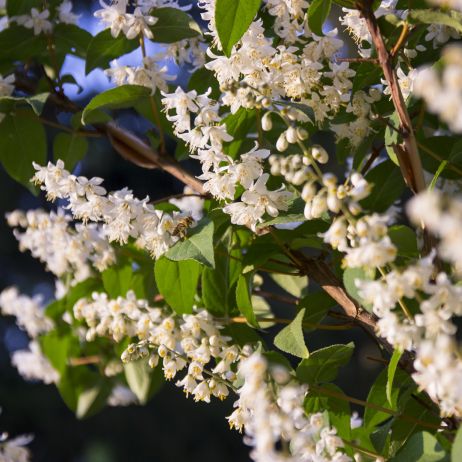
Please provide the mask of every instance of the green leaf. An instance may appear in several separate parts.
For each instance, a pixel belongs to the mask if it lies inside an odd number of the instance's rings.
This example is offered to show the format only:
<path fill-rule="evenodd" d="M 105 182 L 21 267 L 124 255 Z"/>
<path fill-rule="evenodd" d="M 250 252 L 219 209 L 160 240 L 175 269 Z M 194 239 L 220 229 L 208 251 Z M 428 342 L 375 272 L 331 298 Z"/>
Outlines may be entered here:
<path fill-rule="evenodd" d="M 33 185 L 29 181 L 35 172 L 32 163 L 34 161 L 42 165 L 46 164 L 47 153 L 46 138 L 45 131 L 37 116 L 30 110 L 19 110 L 15 113 L 6 115 L 0 125 L 0 161 L 9 175 L 30 190 L 34 191 Z"/>
<path fill-rule="evenodd" d="M 123 55 L 131 52 L 138 48 L 139 44 L 138 40 L 128 40 L 123 33 L 116 38 L 112 37 L 110 29 L 106 29 L 94 36 L 87 47 L 86 67 L 85 71 L 87 74 L 97 67 L 105 69 L 109 67 L 109 62 Z"/>
<path fill-rule="evenodd" d="M 137 397 L 141 404 L 146 404 L 155 392 L 161 387 L 163 380 L 162 368 L 160 364 L 155 368 L 151 370 L 146 359 L 140 359 L 140 360 L 129 362 L 124 365 L 125 377 L 130 388 Z"/>
<path fill-rule="evenodd" d="M 212 89 L 210 96 L 213 99 L 218 100 L 221 94 L 218 82 L 214 74 L 211 70 L 210 70 L 203 67 L 196 70 L 191 76 L 188 85 L 188 90 L 196 90 L 198 94 L 204 93 L 210 88 Z"/>
<path fill-rule="evenodd" d="M 319 324 L 323 319 L 326 315 L 329 309 L 333 307 L 337 304 L 335 300 L 330 297 L 325 291 L 319 291 L 321 292 L 310 293 L 301 299 L 298 306 L 305 309 L 305 315 L 303 321 L 307 323 L 314 324 Z M 313 330 L 313 328 L 305 328 L 305 330 Z"/>
<path fill-rule="evenodd" d="M 53 30 L 54 43 L 56 44 L 58 51 L 62 51 L 64 54 L 71 53 L 85 59 L 87 54 L 87 50 L 93 38 L 91 34 L 85 30 L 73 24 L 57 24 Z"/>
<path fill-rule="evenodd" d="M 332 3 L 332 0 L 313 0 L 310 5 L 308 11 L 308 24 L 312 32 L 319 36 L 323 36 L 322 27 L 328 16 L 329 15 Z"/>
<path fill-rule="evenodd" d="M 65 163 L 66 169 L 72 172 L 72 171 L 75 166 L 85 155 L 88 149 L 88 142 L 86 138 L 82 136 L 79 136 L 75 133 L 63 133 L 56 134 L 53 144 L 53 156 L 55 160 L 62 159 Z"/>
<path fill-rule="evenodd" d="M 255 315 L 254 310 L 252 303 L 251 292 L 253 273 L 248 273 L 244 275 L 240 275 L 237 283 L 236 290 L 236 301 L 237 307 L 242 314 L 243 314 L 250 325 L 256 328 L 259 328 L 259 325 Z"/>
<path fill-rule="evenodd" d="M 454 10 L 446 12 L 428 9 L 418 10 L 411 9 L 409 13 L 408 20 L 414 23 L 435 24 L 447 26 L 451 27 L 456 30 L 460 33 L 462 33 L 462 14 Z"/>
<path fill-rule="evenodd" d="M 304 289 L 308 286 L 308 278 L 305 276 L 291 275 L 272 273 L 270 275 L 273 280 L 282 288 L 287 292 L 297 298 L 300 298 Z"/>
<path fill-rule="evenodd" d="M 8 96 L 0 97 L 0 113 L 5 113 L 12 112 L 16 107 L 20 107 L 26 105 L 30 106 L 34 112 L 38 116 L 42 114 L 47 98 L 48 100 L 49 92 L 36 94 L 30 97 L 18 97 Z"/>
<path fill-rule="evenodd" d="M 301 222 L 305 221 L 304 212 L 305 202 L 299 197 L 292 201 L 289 205 L 288 210 L 280 212 L 278 216 L 269 220 L 259 224 L 256 228 L 263 228 L 274 225 L 279 224 L 294 223 Z"/>
<path fill-rule="evenodd" d="M 401 394 L 410 387 L 414 385 L 409 375 L 398 369 L 395 371 L 394 384 L 388 394 L 390 398 L 390 401 L 387 396 L 388 371 L 385 368 L 379 375 L 370 389 L 367 399 L 367 402 L 373 405 L 396 411 L 398 407 L 398 399 Z M 390 418 L 390 414 L 371 407 L 366 407 L 364 414 L 364 424 L 367 428 L 372 429 L 383 422 Z"/>
<path fill-rule="evenodd" d="M 387 371 L 387 375 L 386 394 L 389 405 L 393 405 L 392 398 L 393 383 L 398 364 L 400 359 L 402 355 L 402 351 L 396 349 L 393 353 L 388 366 Z"/>
<path fill-rule="evenodd" d="M 368 62 L 362 62 L 358 67 L 353 82 L 353 87 L 352 89 L 353 93 L 375 84 L 380 83 L 380 78 L 382 74 L 382 71 L 379 65 Z"/>
<path fill-rule="evenodd" d="M 201 272 L 201 268 L 200 264 L 193 260 L 173 261 L 163 257 L 156 261 L 155 266 L 155 280 L 160 293 L 163 295 L 166 301 L 176 313 L 181 314 L 192 313 L 192 309 L 196 292 L 198 280 Z"/>
<path fill-rule="evenodd" d="M 343 282 L 346 290 L 349 295 L 359 302 L 362 306 L 368 310 L 370 310 L 371 306 L 365 303 L 360 296 L 356 284 L 356 280 L 372 280 L 371 275 L 362 268 L 353 268 L 347 267 L 343 273 Z"/>
<path fill-rule="evenodd" d="M 333 381 L 337 376 L 339 368 L 349 362 L 354 349 L 354 342 L 343 345 L 342 344 L 332 345 L 312 352 L 308 358 L 301 361 L 296 371 L 297 377 L 300 381 L 311 384 L 316 383 Z"/>
<path fill-rule="evenodd" d="M 215 21 L 220 42 L 226 55 L 230 56 L 232 48 L 241 38 L 248 29 L 257 14 L 262 0 L 217 0 L 215 8 Z"/>
<path fill-rule="evenodd" d="M 403 257 L 416 258 L 419 256 L 419 252 L 417 244 L 417 238 L 415 233 L 412 229 L 407 226 L 403 225 L 394 225 L 389 228 L 388 233 L 391 240 L 398 250 L 398 255 Z"/>
<path fill-rule="evenodd" d="M 165 7 L 152 10 L 151 15 L 158 18 L 158 21 L 152 26 L 150 28 L 154 35 L 153 41 L 164 43 L 173 43 L 184 39 L 197 37 L 197 36 L 201 35 L 200 27 L 194 19 L 186 13 L 176 8 Z"/>
<path fill-rule="evenodd" d="M 304 407 L 307 414 L 322 412 L 328 409 L 330 423 L 335 427 L 340 437 L 349 440 L 351 439 L 351 429 L 350 422 L 351 414 L 350 405 L 345 394 L 338 386 L 329 383 L 323 385 L 322 389 L 316 388 L 310 389 L 304 401 Z"/>
<path fill-rule="evenodd" d="M 362 201 L 362 205 L 367 209 L 380 213 L 385 212 L 394 202 L 400 198 L 405 188 L 405 184 L 399 168 L 392 162 L 388 160 L 378 165 L 369 171 L 365 177 L 368 182 L 374 185 L 371 194 Z"/>
<path fill-rule="evenodd" d="M 274 345 L 281 350 L 294 356 L 302 358 L 309 358 L 309 352 L 304 340 L 303 327 L 303 320 L 305 312 L 305 308 L 302 308 L 290 324 L 285 327 L 278 333 L 274 339 Z"/>
<path fill-rule="evenodd" d="M 414 433 L 398 453 L 389 462 L 438 462 L 446 460 L 446 454 L 437 439 L 431 434 L 427 432 Z"/>
<path fill-rule="evenodd" d="M 48 53 L 47 48 L 47 43 L 44 35 L 35 36 L 32 30 L 24 27 L 11 24 L 8 28 L 0 32 L 0 50 L 1 48 L 0 62 L 10 61 L 11 62 L 24 61 L 31 58 L 35 58 L 39 57 L 45 53 Z"/>
<path fill-rule="evenodd" d="M 111 298 L 116 298 L 119 296 L 126 297 L 128 291 L 132 290 L 139 299 L 147 299 L 147 290 L 145 290 L 145 281 L 144 276 L 140 271 L 134 272 L 131 264 L 121 266 L 117 265 L 111 266 L 102 272 L 102 277 L 104 289 Z"/>
<path fill-rule="evenodd" d="M 179 241 L 172 247 L 169 250 L 165 255 L 168 259 L 176 261 L 186 260 L 190 259 L 195 260 L 202 264 L 211 268 L 215 268 L 215 263 L 213 241 L 214 223 L 206 218 L 199 223 L 197 227 L 192 229 L 193 234 L 187 237 L 187 239 Z"/>
<path fill-rule="evenodd" d="M 396 129 L 394 129 L 388 125 L 385 130 L 385 147 L 388 155 L 390 159 L 395 165 L 399 166 L 399 162 L 395 151 L 394 146 L 398 144 L 399 136 L 399 120 L 398 115 L 395 111 L 389 119 L 389 123 Z"/>
<path fill-rule="evenodd" d="M 451 462 L 460 462 L 462 459 L 462 427 L 459 427 L 454 440 L 451 452 Z"/>
<path fill-rule="evenodd" d="M 69 335 L 61 335 L 55 331 L 51 331 L 39 337 L 40 346 L 43 353 L 48 359 L 55 370 L 62 374 L 65 370 L 67 368 L 68 360 L 72 355 L 78 355 L 79 347 L 78 339 Z"/>
<path fill-rule="evenodd" d="M 77 403 L 75 412 L 78 419 L 82 419 L 90 416 L 96 413 L 105 405 L 106 401 L 109 396 L 111 389 L 108 383 L 100 382 L 84 390 L 78 394 Z"/>
<path fill-rule="evenodd" d="M 131 107 L 150 96 L 151 90 L 146 87 L 135 85 L 124 85 L 108 90 L 97 95 L 93 98 L 85 108 L 82 114 L 82 122 L 85 126 L 87 117 L 94 111 L 102 109 L 109 110 Z"/>
<path fill-rule="evenodd" d="M 448 163 L 448 161 L 447 160 L 443 160 L 440 164 L 437 170 L 434 175 L 430 184 L 427 188 L 431 191 L 435 188 L 437 181 L 439 177 L 446 167 Z"/>

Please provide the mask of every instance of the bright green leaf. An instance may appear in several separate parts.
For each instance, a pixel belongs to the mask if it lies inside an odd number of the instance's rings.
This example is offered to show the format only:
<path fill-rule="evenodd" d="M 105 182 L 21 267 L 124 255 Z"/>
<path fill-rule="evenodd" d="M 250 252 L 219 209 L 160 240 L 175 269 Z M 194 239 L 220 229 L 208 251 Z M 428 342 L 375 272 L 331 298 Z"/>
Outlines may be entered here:
<path fill-rule="evenodd" d="M 308 278 L 305 276 L 291 275 L 272 273 L 270 275 L 273 280 L 282 288 L 287 292 L 297 298 L 300 298 L 304 289 L 308 286 Z"/>
<path fill-rule="evenodd" d="M 402 355 L 402 351 L 395 349 L 390 360 L 387 370 L 387 375 L 386 394 L 389 405 L 393 405 L 392 398 L 393 383 L 398 364 L 400 359 Z"/>
<path fill-rule="evenodd" d="M 446 459 L 446 454 L 436 438 L 431 434 L 427 432 L 419 432 L 412 435 L 399 452 L 389 462 L 441 462 Z"/>
<path fill-rule="evenodd" d="M 206 220 L 202 220 L 197 227 L 191 230 L 191 235 L 184 240 L 178 241 L 165 255 L 168 259 L 176 261 L 186 260 L 190 259 L 195 260 L 202 264 L 211 268 L 215 267 L 214 249 L 213 242 L 214 225 L 212 221 Z"/>
<path fill-rule="evenodd" d="M 226 55 L 230 56 L 232 48 L 241 38 L 248 29 L 257 14 L 262 0 L 217 0 L 215 8 L 215 22 L 221 45 Z"/>
<path fill-rule="evenodd" d="M 201 268 L 200 264 L 193 260 L 173 261 L 163 257 L 156 261 L 155 266 L 155 278 L 158 289 L 172 309 L 179 314 L 192 313 L 192 308 L 197 287 L 197 283 L 201 272 Z"/>
<path fill-rule="evenodd" d="M 329 15 L 332 3 L 332 0 L 313 0 L 310 5 L 308 11 L 308 24 L 312 32 L 319 36 L 323 36 L 322 27 L 328 16 Z"/>
<path fill-rule="evenodd" d="M 251 293 L 251 289 L 253 273 L 248 273 L 245 275 L 241 275 L 238 280 L 236 288 L 236 303 L 239 310 L 245 317 L 250 325 L 257 328 L 259 327 L 258 322 L 255 315 L 254 310 L 252 303 Z"/>
<path fill-rule="evenodd" d="M 129 362 L 124 365 L 125 377 L 130 388 L 137 397 L 141 404 L 146 404 L 155 391 L 157 391 L 163 382 L 163 377 L 162 370 L 160 365 L 153 369 L 149 367 L 147 359 L 140 359 L 140 360 Z"/>
<path fill-rule="evenodd" d="M 304 340 L 303 327 L 303 320 L 305 312 L 305 308 L 302 308 L 290 324 L 285 327 L 278 333 L 274 339 L 274 345 L 281 350 L 294 356 L 302 358 L 309 358 L 309 352 Z"/>

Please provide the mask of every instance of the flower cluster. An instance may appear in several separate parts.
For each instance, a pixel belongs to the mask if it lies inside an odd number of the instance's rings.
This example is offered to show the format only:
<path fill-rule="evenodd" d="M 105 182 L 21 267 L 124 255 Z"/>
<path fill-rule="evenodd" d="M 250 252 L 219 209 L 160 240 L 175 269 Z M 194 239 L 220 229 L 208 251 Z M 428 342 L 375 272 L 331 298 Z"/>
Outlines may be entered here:
<path fill-rule="evenodd" d="M 173 122 L 176 135 L 188 144 L 192 152 L 197 153 L 190 156 L 197 159 L 201 162 L 203 172 L 199 179 L 205 180 L 204 189 L 218 199 L 230 201 L 234 201 L 238 185 L 245 189 L 238 202 L 234 202 L 224 207 L 224 212 L 230 214 L 232 223 L 249 226 L 254 229 L 266 213 L 273 217 L 277 216 L 280 210 L 288 210 L 288 201 L 292 195 L 282 187 L 275 191 L 269 190 L 266 185 L 270 175 L 263 173 L 262 161 L 269 156 L 269 150 L 259 149 L 257 145 L 249 152 L 241 155 L 238 160 L 234 160 L 223 152 L 223 142 L 229 141 L 233 139 L 226 129 L 218 112 L 219 106 L 217 102 L 209 98 L 210 90 L 204 94 L 198 95 L 196 91 L 185 92 L 178 86 L 174 93 L 168 94 L 163 93 L 163 103 L 169 121 Z M 191 123 L 191 118 L 194 114 L 194 127 Z M 174 109 L 176 114 L 170 114 Z"/>
<path fill-rule="evenodd" d="M 30 337 L 35 338 L 39 335 L 48 331 L 53 327 L 53 323 L 49 319 L 45 317 L 43 312 L 42 297 L 38 296 L 31 298 L 18 292 L 17 288 L 11 287 L 0 292 L 0 307 L 2 314 L 16 317 L 16 322 L 21 329 L 25 330 Z"/>
<path fill-rule="evenodd" d="M 342 264 L 346 267 L 379 268 L 394 260 L 397 253 L 397 249 L 388 235 L 388 229 L 387 227 L 388 217 L 376 214 L 362 216 L 359 220 L 349 222 L 343 217 L 335 218 L 328 231 L 323 234 L 324 242 L 329 243 L 332 247 L 346 253 Z"/>
<path fill-rule="evenodd" d="M 168 86 L 167 82 L 175 79 L 174 76 L 167 74 L 168 70 L 167 65 L 159 66 L 158 61 L 159 57 L 164 57 L 162 55 L 151 57 L 144 57 L 143 60 L 142 65 L 137 67 L 129 66 L 119 66 L 116 60 L 110 69 L 105 70 L 106 75 L 117 85 L 119 86 L 127 84 L 144 86 L 151 89 L 153 95 L 157 90 L 168 91 Z"/>
<path fill-rule="evenodd" d="M 106 294 L 94 293 L 91 301 L 84 299 L 78 301 L 74 307 L 75 319 L 84 319 L 88 327 L 86 334 L 87 341 L 99 336 L 111 336 L 117 343 L 126 338 L 137 338 L 139 342 L 128 346 L 122 356 L 122 361 L 130 361 L 147 357 L 151 367 L 155 367 L 162 357 L 164 375 L 169 380 L 174 379 L 179 371 L 186 369 L 186 375 L 176 383 L 182 387 L 187 395 L 192 394 L 195 400 L 209 402 L 212 395 L 224 400 L 229 392 L 227 383 L 234 379 L 233 365 L 239 358 L 239 349 L 235 346 L 228 346 L 229 339 L 219 333 L 222 327 L 205 309 L 190 315 L 174 316 L 165 309 L 150 307 L 146 300 L 138 300 L 133 292 L 129 292 L 126 297 L 119 297 L 114 300 L 109 300 Z"/>
<path fill-rule="evenodd" d="M 78 223 L 73 228 L 70 223 L 72 219 L 70 215 L 66 214 L 60 207 L 56 212 L 46 212 L 42 210 L 31 210 L 27 212 L 15 211 L 7 215 L 8 224 L 15 228 L 14 234 L 19 243 L 19 247 L 21 251 L 29 250 L 34 258 L 38 259 L 45 264 L 47 269 L 59 278 L 69 274 L 71 284 L 83 281 L 91 275 L 92 267 L 101 272 L 116 261 L 114 250 L 107 240 L 100 225 L 94 224 L 83 225 Z M 20 228 L 25 228 L 24 232 L 20 232 Z"/>
<path fill-rule="evenodd" d="M 462 270 L 462 201 L 459 197 L 448 197 L 435 190 L 422 193 L 412 199 L 408 204 L 407 211 L 412 221 L 418 226 L 422 224 L 434 235 L 441 239 L 438 248 L 439 255 L 444 259 L 454 264 L 456 269 L 460 273 Z"/>
<path fill-rule="evenodd" d="M 19 436 L 15 438 L 9 438 L 9 434 L 3 432 L 0 436 L 0 459 L 3 462 L 30 462 L 30 452 L 25 446 L 31 442 L 34 436 L 29 435 L 25 435 Z"/>
<path fill-rule="evenodd" d="M 141 200 L 134 197 L 132 192 L 126 188 L 112 193 L 107 193 L 101 185 L 103 179 L 96 177 L 89 179 L 81 176 L 77 177 L 65 170 L 63 161 L 59 161 L 55 164 L 51 163 L 44 167 L 34 164 L 37 171 L 33 179 L 35 183 L 41 185 L 41 189 L 47 192 L 48 200 L 65 199 L 69 202 L 67 206 L 75 218 L 85 221 L 104 222 L 102 229 L 104 234 L 110 242 L 116 241 L 122 244 L 126 244 L 130 238 L 135 239 L 138 246 L 147 250 L 153 257 L 158 258 L 180 239 L 177 232 L 177 227 L 184 221 L 184 215 L 178 212 L 171 214 L 156 210 L 149 202 L 149 196 Z"/>
<path fill-rule="evenodd" d="M 29 14 L 14 16 L 9 18 L 10 23 L 14 22 L 28 29 L 33 29 L 34 35 L 47 34 L 52 33 L 54 24 L 76 24 L 79 18 L 80 17 L 72 12 L 73 6 L 72 2 L 69 0 L 65 0 L 56 7 L 56 17 L 51 17 L 49 8 L 44 8 L 40 10 L 36 8 L 32 8 Z"/>
<path fill-rule="evenodd" d="M 243 385 L 238 391 L 239 398 L 235 403 L 236 410 L 228 418 L 230 425 L 240 430 L 244 427 L 245 435 L 245 442 L 252 447 L 251 457 L 255 462 L 276 461 L 324 461 L 347 462 L 352 460 L 340 450 L 343 446 L 343 442 L 336 434 L 335 428 L 330 427 L 324 414 L 319 413 L 306 415 L 303 405 L 304 399 L 307 391 L 306 387 L 298 384 L 288 383 L 280 384 L 275 392 L 274 380 L 271 376 L 267 362 L 260 353 L 255 352 L 248 357 L 241 360 L 239 364 L 239 374 L 243 379 Z M 279 380 L 283 379 L 287 382 L 290 375 L 284 370 L 279 370 L 277 374 Z"/>
<path fill-rule="evenodd" d="M 434 67 L 426 67 L 419 69 L 415 79 L 413 93 L 422 98 L 423 98 L 430 112 L 438 114 L 445 123 L 455 132 L 462 132 L 462 48 L 458 45 L 450 45 L 444 49 L 442 58 L 444 65 L 441 75 Z"/>
<path fill-rule="evenodd" d="M 359 292 L 364 301 L 371 304 L 374 312 L 380 318 L 377 324 L 377 332 L 398 349 L 415 351 L 416 355 L 413 378 L 420 387 L 426 390 L 431 397 L 440 404 L 442 414 L 460 416 L 462 412 L 462 393 L 458 385 L 462 379 L 462 364 L 460 360 L 456 343 L 453 337 L 457 329 L 451 318 L 462 315 L 462 287 L 453 284 L 445 273 L 440 273 L 434 278 L 433 254 L 402 270 L 392 270 L 380 279 L 372 281 L 356 281 Z M 420 299 L 420 312 L 413 317 L 406 306 L 406 299 Z M 405 313 L 405 317 L 394 309 L 398 304 Z"/>

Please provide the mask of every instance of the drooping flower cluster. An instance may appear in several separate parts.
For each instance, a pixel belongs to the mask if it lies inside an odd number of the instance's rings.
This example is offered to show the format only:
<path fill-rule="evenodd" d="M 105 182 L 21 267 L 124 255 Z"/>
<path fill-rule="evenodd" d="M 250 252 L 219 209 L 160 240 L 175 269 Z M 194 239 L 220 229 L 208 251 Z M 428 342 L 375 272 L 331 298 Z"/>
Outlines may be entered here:
<path fill-rule="evenodd" d="M 121 244 L 126 244 L 130 238 L 135 239 L 138 246 L 147 250 L 153 257 L 158 258 L 181 238 L 177 235 L 177 226 L 182 222 L 184 215 L 178 212 L 171 214 L 156 210 L 149 202 L 149 196 L 141 200 L 134 197 L 132 192 L 127 188 L 108 194 L 101 184 L 103 180 L 96 177 L 89 179 L 72 175 L 65 169 L 63 161 L 59 161 L 55 164 L 50 163 L 44 167 L 34 164 L 37 171 L 33 179 L 35 183 L 41 185 L 41 189 L 47 192 L 48 200 L 65 199 L 69 202 L 67 206 L 75 218 L 83 221 L 104 222 L 102 229 L 109 242 L 117 241 Z"/>
<path fill-rule="evenodd" d="M 451 262 L 459 273 L 462 271 L 462 200 L 458 197 L 448 197 L 435 190 L 422 193 L 412 199 L 408 204 L 407 210 L 411 219 L 417 226 L 424 225 L 433 235 L 437 236 L 440 240 L 438 247 L 439 255 L 445 260 Z"/>
<path fill-rule="evenodd" d="M 376 269 L 383 266 L 390 262 L 394 261 L 397 253 L 397 249 L 388 235 L 388 229 L 386 225 L 389 217 L 376 214 L 366 215 L 358 220 L 348 223 L 344 217 L 340 217 L 335 219 L 327 232 L 323 234 L 324 242 L 329 243 L 332 247 L 346 253 L 342 265 L 352 268 L 359 267 Z"/>
<path fill-rule="evenodd" d="M 248 357 L 241 360 L 239 364 L 239 374 L 243 379 L 243 386 L 238 390 L 239 398 L 235 404 L 236 409 L 228 419 L 231 426 L 239 430 L 244 428 L 245 434 L 244 442 L 252 447 L 251 456 L 255 462 L 278 461 L 294 462 L 299 461 L 324 461 L 347 462 L 352 460 L 339 449 L 343 447 L 343 442 L 336 434 L 335 428 L 330 427 L 324 414 L 319 413 L 306 415 L 303 404 L 307 391 L 306 387 L 295 383 L 280 384 L 275 386 L 269 370 L 267 362 L 260 353 L 253 353 Z M 286 370 L 282 375 L 280 370 L 278 376 L 284 375 L 287 382 L 290 376 Z"/>
<path fill-rule="evenodd" d="M 38 259 L 45 264 L 47 269 L 59 278 L 69 274 L 71 284 L 82 281 L 90 276 L 93 268 L 100 272 L 115 262 L 115 255 L 114 250 L 107 240 L 100 225 L 92 224 L 85 225 L 77 223 L 74 228 L 71 224 L 72 217 L 66 213 L 60 208 L 55 212 L 49 213 L 39 209 L 26 212 L 17 211 L 7 214 L 8 225 L 15 227 L 14 234 L 19 243 L 19 247 L 21 251 L 29 250 L 34 258 Z M 22 227 L 25 231 L 21 232 Z"/>
<path fill-rule="evenodd" d="M 133 292 L 129 292 L 126 296 L 111 300 L 104 294 L 94 293 L 91 300 L 81 299 L 74 307 L 75 319 L 84 319 L 89 328 L 86 333 L 87 340 L 91 340 L 98 336 L 111 336 L 117 343 L 128 337 L 138 339 L 138 343 L 130 345 L 122 355 L 122 361 L 130 361 L 147 357 L 151 367 L 157 366 L 159 359 L 162 358 L 164 374 L 168 380 L 174 379 L 179 371 L 186 370 L 186 375 L 176 383 L 182 387 L 187 395 L 192 394 L 195 400 L 209 402 L 212 395 L 224 400 L 229 392 L 227 383 L 234 379 L 233 365 L 239 358 L 239 351 L 237 347 L 228 345 L 230 339 L 220 334 L 222 326 L 204 309 L 195 314 L 176 316 L 161 308 L 151 308 L 146 300 L 138 300 Z"/>
<path fill-rule="evenodd" d="M 462 48 L 458 45 L 450 45 L 444 49 L 442 59 L 444 66 L 440 74 L 434 67 L 426 67 L 419 69 L 415 81 L 413 91 L 415 95 L 424 99 L 429 111 L 436 114 L 454 131 L 459 133 L 462 132 Z"/>
<path fill-rule="evenodd" d="M 40 380 L 47 384 L 57 382 L 59 375 L 53 368 L 46 357 L 43 354 L 37 341 L 38 336 L 51 330 L 54 325 L 52 321 L 45 316 L 41 297 L 37 296 L 33 298 L 20 294 L 16 288 L 12 287 L 3 290 L 0 294 L 0 307 L 2 314 L 16 317 L 16 323 L 21 329 L 25 330 L 31 339 L 27 349 L 14 351 L 12 355 L 12 364 L 17 368 L 19 373 L 27 380 Z"/>
<path fill-rule="evenodd" d="M 143 58 L 140 66 L 119 65 L 116 60 L 112 62 L 111 68 L 105 71 L 109 78 L 118 86 L 127 84 L 144 86 L 151 89 L 153 95 L 157 90 L 168 91 L 168 82 L 173 80 L 177 77 L 168 74 L 168 66 L 164 61 L 170 57 L 179 65 L 187 63 L 192 65 L 194 69 L 204 64 L 204 56 L 199 39 L 185 39 L 171 44 L 163 51 L 147 57 L 144 39 L 156 40 L 151 28 L 158 22 L 158 18 L 151 15 L 152 10 L 156 8 L 169 7 L 181 10 L 186 10 L 190 7 L 181 7 L 177 0 L 140 0 L 136 2 L 136 7 L 132 13 L 128 12 L 128 0 L 117 0 L 107 4 L 101 0 L 102 9 L 97 10 L 94 14 L 106 27 L 110 27 L 112 36 L 116 39 L 121 32 L 130 40 L 137 38 L 141 40 L 141 46 Z"/>
<path fill-rule="evenodd" d="M 188 144 L 192 152 L 197 152 L 190 157 L 197 158 L 201 163 L 203 172 L 199 179 L 205 180 L 204 189 L 219 200 L 234 201 L 238 185 L 245 189 L 238 201 L 225 206 L 222 210 L 230 215 L 232 223 L 249 226 L 254 229 L 266 213 L 273 217 L 277 216 L 280 210 L 288 210 L 288 200 L 293 196 L 282 187 L 275 191 L 269 190 L 266 185 L 270 175 L 263 173 L 262 161 L 269 156 L 269 150 L 255 148 L 240 156 L 239 160 L 234 160 L 223 152 L 223 142 L 232 141 L 232 137 L 227 131 L 218 112 L 219 106 L 217 102 L 209 98 L 210 90 L 204 94 L 198 95 L 196 91 L 185 92 L 178 86 L 174 93 L 168 94 L 163 93 L 164 97 L 162 101 L 169 121 L 173 122 L 176 135 Z M 192 127 L 191 120 L 194 115 L 194 124 Z M 175 109 L 175 114 L 170 113 Z"/>
<path fill-rule="evenodd" d="M 460 416 L 462 412 L 462 393 L 459 386 L 462 376 L 462 365 L 454 335 L 458 329 L 451 318 L 462 315 L 462 287 L 453 284 L 445 272 L 434 276 L 433 254 L 404 269 L 391 271 L 380 279 L 373 281 L 357 281 L 359 292 L 365 302 L 371 304 L 374 312 L 380 318 L 377 324 L 377 333 L 386 339 L 397 349 L 415 351 L 416 357 L 414 364 L 415 372 L 412 377 L 420 387 L 428 392 L 431 397 L 440 404 L 442 414 Z M 412 316 L 406 306 L 406 300 L 418 299 L 420 312 Z M 406 315 L 395 309 L 399 305 Z"/>

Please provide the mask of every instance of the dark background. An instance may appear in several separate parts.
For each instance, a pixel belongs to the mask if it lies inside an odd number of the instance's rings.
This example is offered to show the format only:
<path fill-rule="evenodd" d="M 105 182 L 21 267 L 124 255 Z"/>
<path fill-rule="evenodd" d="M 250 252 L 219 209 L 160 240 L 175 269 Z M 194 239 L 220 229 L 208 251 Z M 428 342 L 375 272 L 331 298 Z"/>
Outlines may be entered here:
<path fill-rule="evenodd" d="M 35 462 L 168 462 L 173 461 L 206 462 L 219 460 L 223 462 L 248 461 L 248 450 L 237 432 L 229 430 L 225 417 L 231 413 L 233 397 L 222 403 L 215 400 L 211 404 L 195 403 L 171 383 L 163 387 L 146 407 L 132 406 L 125 408 L 107 408 L 97 415 L 81 422 L 66 408 L 54 386 L 25 382 L 10 364 L 10 351 L 27 347 L 27 336 L 16 327 L 13 319 L 0 317 L 0 405 L 3 410 L 0 416 L 0 431 L 8 431 L 13 436 L 23 433 L 31 433 L 36 436 L 30 446 Z M 23 187 L 11 180 L 0 166 L 0 290 L 11 285 L 19 286 L 20 291 L 30 295 L 40 293 L 49 299 L 53 297 L 53 278 L 45 272 L 41 264 L 26 253 L 19 253 L 15 240 L 3 217 L 7 211 L 42 207 L 48 209 L 52 206 L 41 197 L 34 197 Z M 154 199 L 182 191 L 182 185 L 164 172 L 143 170 L 121 159 L 105 140 L 89 138 L 90 146 L 87 156 L 77 167 L 79 174 L 103 177 L 108 190 L 129 186 L 139 198 L 148 194 Z M 343 332 L 318 332 L 307 335 L 306 342 L 311 350 L 334 343 L 345 343 L 353 339 L 357 345 L 352 365 L 342 371 L 338 383 L 346 393 L 361 398 L 365 398 L 369 385 L 381 368 L 377 363 L 367 359 L 368 355 L 379 356 L 376 346 L 358 330 Z M 69 94 L 74 96 L 79 104 L 84 105 L 96 91 L 102 91 L 108 80 L 97 70 L 85 81 L 78 60 L 74 59 L 67 63 L 67 70 L 77 73 L 77 79 L 87 91 L 78 98 L 69 86 Z M 91 14 L 99 2 L 85 1 L 74 2 L 89 29 L 93 29 Z M 147 127 L 134 114 L 121 112 L 118 119 L 135 132 L 142 133 Z M 274 307 L 278 314 L 290 315 L 290 307 L 276 303 Z M 270 330 L 270 336 L 277 330 Z"/>

